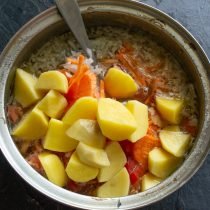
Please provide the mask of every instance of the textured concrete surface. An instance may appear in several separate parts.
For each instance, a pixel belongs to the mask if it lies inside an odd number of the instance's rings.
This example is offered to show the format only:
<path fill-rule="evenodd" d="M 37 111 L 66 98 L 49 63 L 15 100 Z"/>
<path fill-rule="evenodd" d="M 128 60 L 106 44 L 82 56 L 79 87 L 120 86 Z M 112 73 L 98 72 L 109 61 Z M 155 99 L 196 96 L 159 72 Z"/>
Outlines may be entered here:
<path fill-rule="evenodd" d="M 25 183 L 8 164 L 0 151 L 0 209 L 3 210 L 53 210 L 55 209 L 60 210 L 71 209 L 52 200 L 44 196 Z M 210 17 L 210 0 L 143 0 L 142 2 L 153 6 L 165 12 L 183 24 L 196 38 L 205 50 L 208 56 L 210 57 L 210 25 L 209 21 Z M 210 210 L 210 154 L 204 164 L 192 179 L 179 190 L 161 201 L 143 209 L 145 210 Z M 8 41 L 22 25 L 36 15 L 54 4 L 54 0 L 0 0 L 0 53 Z"/>

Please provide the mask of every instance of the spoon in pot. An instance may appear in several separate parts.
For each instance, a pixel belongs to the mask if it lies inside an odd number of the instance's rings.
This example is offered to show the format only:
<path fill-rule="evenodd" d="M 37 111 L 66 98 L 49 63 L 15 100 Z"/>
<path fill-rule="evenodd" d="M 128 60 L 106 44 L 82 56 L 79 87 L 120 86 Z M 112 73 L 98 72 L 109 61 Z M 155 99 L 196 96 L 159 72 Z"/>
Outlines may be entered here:
<path fill-rule="evenodd" d="M 92 59 L 94 64 L 96 64 L 96 59 L 93 52 L 91 48 L 90 41 L 89 41 L 85 27 L 81 14 L 77 1 L 78 0 L 55 0 L 57 7 L 64 19 L 74 35 L 81 47 L 88 57 Z"/>

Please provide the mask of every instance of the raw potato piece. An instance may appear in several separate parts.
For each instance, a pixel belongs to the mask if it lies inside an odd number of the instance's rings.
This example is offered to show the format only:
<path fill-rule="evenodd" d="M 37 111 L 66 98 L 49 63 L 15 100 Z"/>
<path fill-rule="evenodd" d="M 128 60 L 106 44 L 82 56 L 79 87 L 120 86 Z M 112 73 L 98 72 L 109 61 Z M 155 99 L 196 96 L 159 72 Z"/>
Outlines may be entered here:
<path fill-rule="evenodd" d="M 110 179 L 110 180 L 99 187 L 98 186 L 97 192 L 97 196 L 101 198 L 109 198 L 118 197 L 127 196 L 129 192 L 130 182 L 129 174 L 128 173 L 125 167 L 119 171 L 115 176 Z"/>
<path fill-rule="evenodd" d="M 67 128 L 63 122 L 59 120 L 53 119 L 51 119 L 49 123 L 49 127 L 46 135 L 44 139 L 43 144 L 44 149 L 60 152 L 66 152 L 71 151 L 77 147 L 78 143 L 79 142 L 74 139 L 73 139 L 66 135 L 66 132 Z"/>
<path fill-rule="evenodd" d="M 43 112 L 36 108 L 33 109 L 24 115 L 21 121 L 15 127 L 12 132 L 12 135 L 18 139 L 16 140 L 23 140 L 28 141 L 37 140 L 41 138 L 46 134 L 48 127 L 48 118 Z"/>
<path fill-rule="evenodd" d="M 80 142 L 77 147 L 76 150 L 78 156 L 81 162 L 82 162 L 90 166 L 96 167 L 98 168 L 102 168 L 110 165 L 110 163 L 108 157 L 106 153 L 103 149 L 100 149 L 92 147 Z"/>
<path fill-rule="evenodd" d="M 118 98 L 126 98 L 134 96 L 138 89 L 138 87 L 133 78 L 128 74 L 117 68 L 110 68 L 105 76 L 104 80 L 105 90 L 111 97 Z"/>
<path fill-rule="evenodd" d="M 166 98 L 156 97 L 156 103 L 157 109 L 163 118 L 169 122 L 173 124 L 179 124 L 181 120 L 182 110 L 184 106 L 184 100 L 174 99 L 170 99 Z"/>
<path fill-rule="evenodd" d="M 178 158 L 174 156 L 160 148 L 154 148 L 149 154 L 148 163 L 149 171 L 154 175 L 161 178 L 165 178 L 171 174 L 176 168 L 178 168 L 183 161 L 183 158 Z"/>
<path fill-rule="evenodd" d="M 76 182 L 87 182 L 93 179 L 98 175 L 99 169 L 94 167 L 89 166 L 81 162 L 78 157 L 75 151 L 71 156 L 66 168 L 66 172 L 69 178 Z"/>
<path fill-rule="evenodd" d="M 188 134 L 181 132 L 175 132 L 171 131 L 161 130 L 159 134 L 159 135 L 161 142 L 163 148 L 168 152 L 177 157 L 183 157 L 186 153 L 188 149 L 191 142 L 191 138 L 190 134 Z"/>
<path fill-rule="evenodd" d="M 99 182 L 104 182 L 109 180 L 117 173 L 123 168 L 127 161 L 126 157 L 123 150 L 118 142 L 112 142 L 106 146 L 105 150 L 108 156 L 108 158 L 110 162 L 110 166 L 105 167 L 101 168 L 99 172 L 98 177 L 97 177 Z"/>
<path fill-rule="evenodd" d="M 177 125 L 169 125 L 171 126 L 164 127 L 163 130 L 172 131 L 177 132 L 175 131 L 180 131 L 180 127 Z"/>
<path fill-rule="evenodd" d="M 61 187 L 65 186 L 68 180 L 67 175 L 65 171 L 64 166 L 62 162 L 58 156 L 57 155 L 44 152 L 44 153 L 39 154 L 39 156 L 38 157 L 45 172 L 49 180 L 53 183 Z"/>
<path fill-rule="evenodd" d="M 94 120 L 83 119 L 79 119 L 67 130 L 66 134 L 70 137 L 75 139 L 88 145 L 92 146 L 96 148 L 103 148 L 105 144 L 106 139 L 105 138 L 102 134 L 98 125 L 96 121 Z"/>
<path fill-rule="evenodd" d="M 128 138 L 131 142 L 135 142 L 146 135 L 148 128 L 149 123 L 148 120 L 148 107 L 144 104 L 135 100 L 131 100 L 127 102 L 126 107 L 133 115 L 137 123 L 137 127 L 136 131 L 133 132 Z"/>
<path fill-rule="evenodd" d="M 94 120 L 96 119 L 97 109 L 98 104 L 96 99 L 92 97 L 83 97 L 79 99 L 73 104 L 73 105 L 66 113 L 62 119 L 63 122 L 69 125 L 72 125 L 76 120 L 81 119 L 90 119 Z"/>
<path fill-rule="evenodd" d="M 37 83 L 37 78 L 31 74 L 26 72 L 25 71 L 21 69 L 17 69 L 16 72 L 15 80 L 14 91 L 15 98 L 24 108 L 29 106 L 36 102 L 37 101 L 42 97 L 42 94 L 38 91 L 35 89 L 36 81 Z"/>
<path fill-rule="evenodd" d="M 56 90 L 62 93 L 67 93 L 68 89 L 68 81 L 65 75 L 60 72 L 55 70 L 53 70 L 45 72 L 40 75 L 36 84 L 36 89 L 41 90 L 47 90 L 45 91 L 52 90 L 50 89 Z"/>
<path fill-rule="evenodd" d="M 65 109 L 68 104 L 66 99 L 63 95 L 58 92 L 54 90 L 50 90 L 46 96 L 38 103 L 37 107 L 41 110 L 48 116 L 54 118 L 60 118 L 63 113 Z"/>
<path fill-rule="evenodd" d="M 136 129 L 137 127 L 136 119 L 135 121 L 134 117 L 126 107 L 121 103 L 115 100 L 108 98 L 101 98 L 98 103 L 98 107 L 97 118 L 99 125 L 104 136 L 105 136 L 112 140 L 118 141 L 127 139 Z"/>
<path fill-rule="evenodd" d="M 142 192 L 147 190 L 155 186 L 161 182 L 162 180 L 162 179 L 155 176 L 149 173 L 145 174 L 142 178 L 141 186 L 141 190 Z"/>

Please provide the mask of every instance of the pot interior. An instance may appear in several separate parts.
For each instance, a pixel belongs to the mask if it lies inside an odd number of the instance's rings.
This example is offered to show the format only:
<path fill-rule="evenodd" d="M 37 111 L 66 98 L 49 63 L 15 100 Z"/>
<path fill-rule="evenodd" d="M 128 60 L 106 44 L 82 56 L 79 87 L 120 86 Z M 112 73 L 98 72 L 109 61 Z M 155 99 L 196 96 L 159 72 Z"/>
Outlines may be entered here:
<path fill-rule="evenodd" d="M 17 165 L 14 166 L 25 179 L 30 183 L 31 179 L 34 179 L 32 183 L 36 188 L 53 198 L 64 203 L 80 207 L 95 209 L 100 209 L 102 205 L 107 207 L 103 209 L 114 209 L 120 206 L 125 209 L 135 208 L 141 206 L 147 205 L 164 197 L 177 189 L 186 182 L 198 168 L 206 155 L 206 147 L 202 146 L 204 143 L 206 134 L 199 140 L 206 119 L 205 110 L 208 102 L 206 96 L 204 84 L 198 68 L 198 63 L 201 64 L 202 72 L 204 65 L 202 61 L 198 61 L 200 57 L 205 57 L 193 38 L 185 31 L 185 34 L 182 30 L 182 37 L 178 32 L 172 30 L 168 25 L 172 20 L 163 15 L 158 15 L 158 18 L 148 15 L 143 12 L 141 15 L 130 12 L 125 12 L 125 10 L 110 10 L 110 8 L 101 10 L 89 7 L 82 12 L 86 27 L 99 26 L 117 26 L 127 28 L 132 31 L 145 31 L 152 35 L 153 39 L 173 54 L 184 70 L 194 85 L 198 96 L 199 112 L 199 131 L 194 144 L 186 160 L 187 161 L 188 157 L 192 156 L 187 165 L 183 164 L 174 174 L 173 177 L 169 178 L 158 186 L 146 192 L 131 196 L 125 197 L 120 200 L 116 199 L 105 199 L 87 198 L 86 196 L 76 195 L 71 195 L 70 198 L 74 200 L 69 200 L 69 194 L 67 194 L 65 190 L 57 188 L 56 194 L 54 191 L 55 187 L 47 184 L 44 179 L 40 181 L 43 185 L 42 187 L 41 185 L 36 177 L 31 178 L 33 171 L 27 172 L 20 171 L 26 168 L 26 164 L 19 169 Z M 52 23 L 44 27 L 27 39 L 15 56 L 15 58 L 11 63 L 11 67 L 6 79 L 4 93 L 4 110 L 11 95 L 13 88 L 15 70 L 37 50 L 45 43 L 54 37 L 69 31 L 67 26 L 57 13 L 57 11 L 53 8 L 51 16 L 56 16 Z M 25 41 L 17 38 L 13 40 L 13 44 L 19 42 L 23 42 Z M 194 162 L 194 157 L 198 154 L 198 159 Z M 15 158 L 10 155 L 10 163 Z M 159 195 L 160 189 L 164 191 L 160 197 Z M 195 151 L 199 147 L 201 148 L 197 154 Z M 189 168 L 191 169 L 189 172 L 185 171 Z M 205 145 L 209 144 L 206 140 Z M 182 29 L 181 25 L 179 26 L 181 31 Z M 39 21 L 40 26 L 43 24 Z M 194 151 L 196 154 L 191 155 Z M 173 23 L 175 27 L 177 23 Z"/>
<path fill-rule="evenodd" d="M 202 83 L 198 72 L 193 60 L 185 50 L 185 48 L 177 41 L 175 36 L 170 34 L 165 28 L 165 23 L 157 19 L 145 17 L 140 18 L 129 14 L 118 12 L 96 12 L 98 11 L 91 12 L 87 11 L 83 13 L 83 17 L 85 24 L 87 28 L 97 26 L 111 26 L 124 28 L 128 29 L 133 32 L 144 31 L 151 35 L 153 39 L 159 44 L 168 50 L 177 60 L 181 65 L 195 87 L 198 98 L 198 101 L 200 113 L 200 121 L 202 122 L 203 117 L 204 113 L 202 112 L 203 108 L 204 98 Z M 12 91 L 13 90 L 14 76 L 15 69 L 19 67 L 25 61 L 45 43 L 54 37 L 62 34 L 69 31 L 68 27 L 64 21 L 61 18 L 60 20 L 41 31 L 29 41 L 25 47 L 21 50 L 13 64 L 12 70 L 9 75 L 6 87 L 5 99 L 6 105 L 8 101 Z M 189 42 L 188 46 L 194 50 L 196 50 L 196 48 L 193 44 Z"/>

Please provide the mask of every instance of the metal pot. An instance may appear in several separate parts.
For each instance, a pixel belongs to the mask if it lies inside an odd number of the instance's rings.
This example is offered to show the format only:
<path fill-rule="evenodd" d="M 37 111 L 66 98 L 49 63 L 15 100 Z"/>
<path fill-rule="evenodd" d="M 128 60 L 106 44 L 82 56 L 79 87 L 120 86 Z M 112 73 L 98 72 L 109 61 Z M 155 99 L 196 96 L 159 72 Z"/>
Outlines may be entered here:
<path fill-rule="evenodd" d="M 165 47 L 173 53 L 180 62 L 195 85 L 198 96 L 200 116 L 199 123 L 199 132 L 191 150 L 182 166 L 168 178 L 160 184 L 153 188 L 145 192 L 120 198 L 109 198 L 103 199 L 81 195 L 63 189 L 51 183 L 32 169 L 20 154 L 11 137 L 9 131 L 5 112 L 5 108 L 9 98 L 12 89 L 15 69 L 39 46 L 51 37 L 64 32 L 67 28 L 63 20 L 55 7 L 50 8 L 33 19 L 20 29 L 9 43 L 2 53 L 0 60 L 0 148 L 11 165 L 20 175 L 25 180 L 35 188 L 46 195 L 58 201 L 68 205 L 85 209 L 130 209 L 145 206 L 155 202 L 167 196 L 179 188 L 191 178 L 201 165 L 208 153 L 210 146 L 210 96 L 209 81 L 207 76 L 210 65 L 208 60 L 204 52 L 192 35 L 178 23 L 167 15 L 156 9 L 139 2 L 130 0 L 123 0 L 119 1 L 113 0 L 80 0 L 79 4 L 87 25 L 122 25 L 128 27 L 139 28 L 148 31 L 154 35 L 158 41 L 162 43 Z"/>

